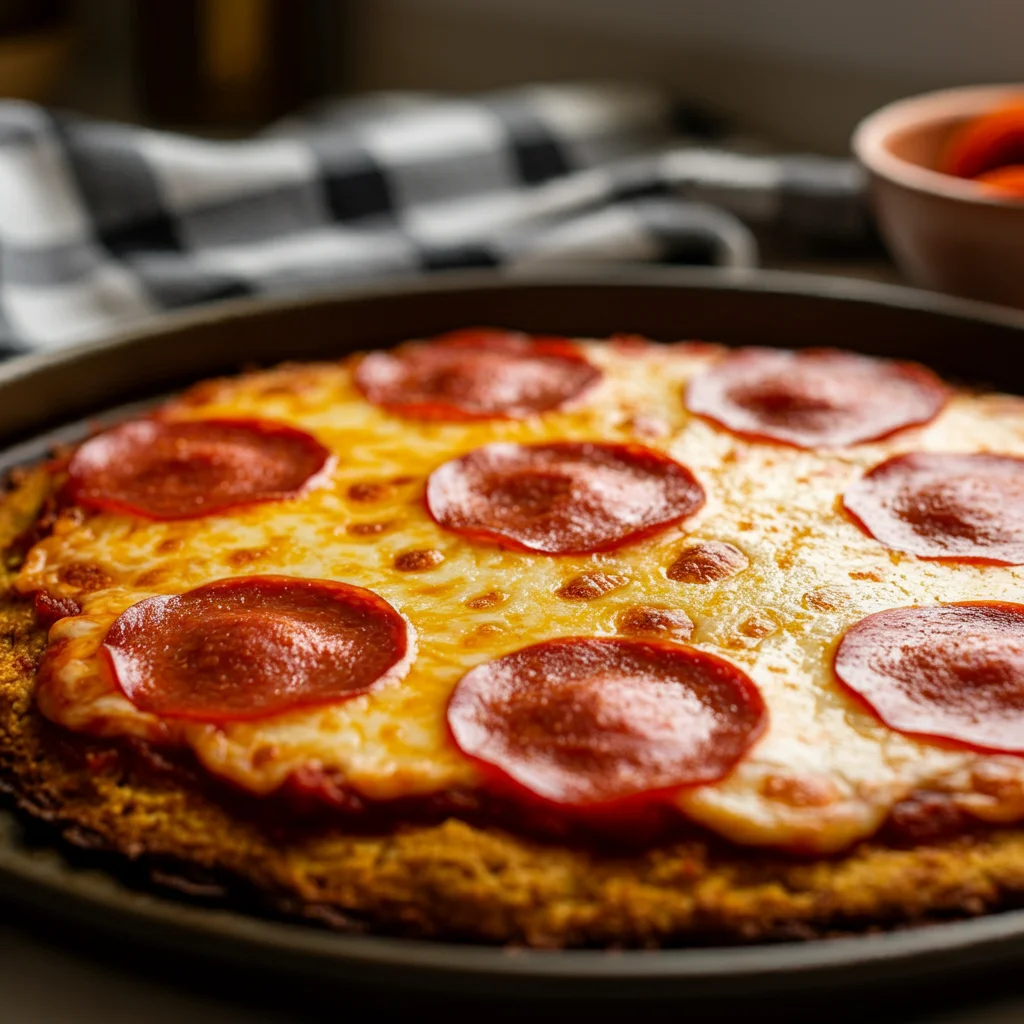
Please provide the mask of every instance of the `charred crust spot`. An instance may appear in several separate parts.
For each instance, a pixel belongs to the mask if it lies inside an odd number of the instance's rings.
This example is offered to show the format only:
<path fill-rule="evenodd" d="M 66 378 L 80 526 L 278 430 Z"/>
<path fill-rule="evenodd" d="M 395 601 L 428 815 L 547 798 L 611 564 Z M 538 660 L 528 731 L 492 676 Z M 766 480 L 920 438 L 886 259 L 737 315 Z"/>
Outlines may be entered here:
<path fill-rule="evenodd" d="M 743 571 L 749 566 L 749 560 L 744 553 L 732 544 L 718 541 L 709 541 L 696 544 L 682 551 L 665 572 L 669 579 L 679 583 L 704 584 L 722 581 Z"/>
<path fill-rule="evenodd" d="M 572 578 L 561 585 L 556 591 L 556 595 L 564 600 L 573 601 L 590 601 L 601 597 L 610 592 L 627 586 L 630 581 L 627 576 L 616 574 L 608 574 L 601 572 L 586 572 Z"/>
<path fill-rule="evenodd" d="M 401 553 L 395 557 L 393 565 L 396 570 L 403 572 L 419 572 L 428 570 L 441 564 L 444 560 L 444 555 L 436 549 L 418 549 Z"/>
<path fill-rule="evenodd" d="M 476 610 L 485 610 L 496 606 L 508 600 L 509 595 L 499 591 L 493 590 L 476 596 L 465 601 L 465 607 Z"/>
<path fill-rule="evenodd" d="M 822 586 L 804 594 L 802 600 L 803 606 L 809 610 L 821 612 L 827 612 L 836 610 L 842 607 L 847 601 L 847 594 L 841 587 L 833 586 Z"/>
<path fill-rule="evenodd" d="M 770 774 L 763 779 L 759 787 L 761 795 L 792 807 L 824 807 L 835 801 L 838 796 L 836 788 L 832 782 L 826 779 L 819 779 L 807 776 Z"/>
<path fill-rule="evenodd" d="M 113 583 L 112 578 L 100 567 L 87 563 L 73 562 L 61 569 L 59 576 L 62 583 L 83 593 L 89 593 L 104 589 Z"/>
<path fill-rule="evenodd" d="M 694 629 L 694 623 L 683 609 L 674 609 L 645 605 L 637 605 L 623 610 L 617 617 L 616 621 L 619 632 L 629 635 L 663 636 L 668 635 L 676 639 L 689 639 Z"/>
<path fill-rule="evenodd" d="M 370 522 L 351 523 L 346 528 L 346 532 L 353 536 L 375 536 L 384 533 L 393 527 L 393 521 L 372 521 Z"/>
<path fill-rule="evenodd" d="M 391 485 L 386 482 L 363 481 L 355 483 L 349 486 L 347 493 L 350 500 L 360 503 L 372 503 L 384 500 L 390 493 Z"/>

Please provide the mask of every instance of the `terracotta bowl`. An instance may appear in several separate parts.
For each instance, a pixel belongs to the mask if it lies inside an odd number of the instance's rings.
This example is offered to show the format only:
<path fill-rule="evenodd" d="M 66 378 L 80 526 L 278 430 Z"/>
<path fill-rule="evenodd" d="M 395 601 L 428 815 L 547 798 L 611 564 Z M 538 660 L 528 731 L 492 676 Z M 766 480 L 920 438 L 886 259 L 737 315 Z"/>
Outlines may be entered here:
<path fill-rule="evenodd" d="M 879 228 L 897 264 L 912 281 L 927 288 L 1024 308 L 1024 201 L 1001 199 L 975 182 L 941 173 L 934 169 L 954 131 L 965 122 L 1024 94 L 1024 84 L 957 88 L 897 101 L 868 116 L 857 128 L 852 139 L 855 154 L 869 172 L 871 196 Z"/>

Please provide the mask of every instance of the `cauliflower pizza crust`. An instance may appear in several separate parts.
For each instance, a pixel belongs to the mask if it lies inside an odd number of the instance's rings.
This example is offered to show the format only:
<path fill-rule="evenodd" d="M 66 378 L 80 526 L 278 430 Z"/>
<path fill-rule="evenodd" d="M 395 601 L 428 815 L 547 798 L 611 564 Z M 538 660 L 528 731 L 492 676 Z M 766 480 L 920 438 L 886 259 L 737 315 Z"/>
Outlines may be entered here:
<path fill-rule="evenodd" d="M 241 885 L 287 912 L 369 930 L 534 945 L 645 945 L 827 934 L 1007 906 L 1024 890 L 1024 460 L 1024 400 L 951 388 L 921 367 L 830 351 L 792 353 L 624 338 L 576 342 L 479 329 L 335 363 L 291 365 L 200 384 L 143 419 L 119 425 L 15 478 L 0 510 L 0 547 L 5 551 L 0 639 L 0 780 L 29 812 L 57 823 L 72 839 L 139 860 L 186 886 Z"/>

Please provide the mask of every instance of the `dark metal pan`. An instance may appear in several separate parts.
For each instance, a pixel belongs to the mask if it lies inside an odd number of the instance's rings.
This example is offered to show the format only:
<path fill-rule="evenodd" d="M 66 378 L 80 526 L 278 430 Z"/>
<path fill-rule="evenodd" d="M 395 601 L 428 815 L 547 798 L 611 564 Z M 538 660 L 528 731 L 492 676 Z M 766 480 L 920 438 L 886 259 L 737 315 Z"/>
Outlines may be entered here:
<path fill-rule="evenodd" d="M 57 353 L 37 355 L 0 368 L 0 469 L 40 456 L 55 438 L 71 439 L 84 433 L 83 417 L 95 417 L 211 374 L 286 359 L 337 357 L 357 348 L 380 346 L 458 326 L 492 324 L 545 332 L 600 336 L 627 331 L 666 340 L 699 337 L 735 343 L 834 346 L 923 360 L 950 377 L 1024 393 L 1024 314 L 883 286 L 794 275 L 644 269 L 534 276 L 472 273 L 372 287 L 296 301 L 233 303 L 165 319 L 154 327 Z M 59 851 L 27 844 L 15 816 L 0 812 L 0 892 L 70 919 L 196 954 L 332 980 L 352 980 L 468 992 L 644 997 L 758 993 L 819 986 L 849 986 L 986 965 L 1024 954 L 1024 910 L 880 935 L 768 946 L 631 952 L 536 952 L 347 936 L 174 900 L 127 884 L 113 872 L 70 863 Z"/>

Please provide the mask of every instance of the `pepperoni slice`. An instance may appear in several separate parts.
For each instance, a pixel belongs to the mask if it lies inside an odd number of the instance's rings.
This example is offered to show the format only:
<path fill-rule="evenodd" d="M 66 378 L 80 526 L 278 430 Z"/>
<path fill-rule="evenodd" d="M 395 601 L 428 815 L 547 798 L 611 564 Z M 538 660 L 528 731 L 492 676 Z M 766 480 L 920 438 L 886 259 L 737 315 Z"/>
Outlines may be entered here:
<path fill-rule="evenodd" d="M 475 539 L 497 542 L 516 549 L 551 554 L 587 553 L 605 550 L 652 533 L 692 515 L 704 505 L 705 493 L 688 469 L 664 455 L 639 445 L 565 442 L 530 446 L 507 443 L 489 444 L 439 466 L 428 478 L 426 497 L 429 513 L 442 527 Z"/>
<path fill-rule="evenodd" d="M 1024 754 L 1024 605 L 995 602 L 977 602 L 891 609 L 866 617 L 847 631 L 835 655 L 835 672 L 841 683 L 864 700 L 885 724 L 895 730 L 921 737 L 946 740 L 984 751 Z"/>
<path fill-rule="evenodd" d="M 447 714 L 449 728 L 460 750 L 508 783 L 546 801 L 577 808 L 594 807 L 720 780 L 736 765 L 764 729 L 767 714 L 758 689 L 740 670 L 720 659 L 691 648 L 662 643 L 618 639 L 576 638 L 550 641 L 527 647 L 476 667 L 460 680 L 450 699 Z"/>
<path fill-rule="evenodd" d="M 841 351 L 821 349 L 796 352 L 763 348 L 740 349 L 690 381 L 685 402 L 690 411 L 708 418 L 735 433 L 758 440 L 768 440 L 804 448 L 847 446 L 877 439 L 909 426 L 924 423 L 935 417 L 947 399 L 948 389 L 932 372 L 917 364 L 878 359 Z"/>
<path fill-rule="evenodd" d="M 601 372 L 585 359 L 579 349 L 564 339 L 531 337 L 520 333 L 496 329 L 478 328 L 452 332 L 426 343 L 411 343 L 392 351 L 375 352 L 364 357 L 355 371 L 355 383 L 368 401 L 410 418 L 459 420 L 497 418 L 521 419 L 561 408 L 583 394 L 601 378 Z"/>
<path fill-rule="evenodd" d="M 165 421 L 148 419 L 126 422 L 85 442 L 77 449 L 69 464 L 69 488 L 72 499 L 82 505 L 158 520 L 179 520 L 213 514 L 242 505 L 288 498 L 302 491 L 329 463 L 332 454 L 311 435 L 281 424 L 252 420 Z"/>
<path fill-rule="evenodd" d="M 988 454 L 913 453 L 897 456 L 877 465 L 844 494 L 844 506 L 871 537 L 888 547 L 924 558 L 1009 565 L 1024 564 L 1024 459 Z"/>
<path fill-rule="evenodd" d="M 260 719 L 300 708 L 342 701 L 364 692 L 384 680 L 402 677 L 411 658 L 411 636 L 404 618 L 380 597 L 367 590 L 339 582 L 278 576 L 256 576 L 219 580 L 179 595 L 151 597 L 127 609 L 110 627 L 103 645 L 119 687 L 136 708 L 161 716 L 211 722 Z"/>

